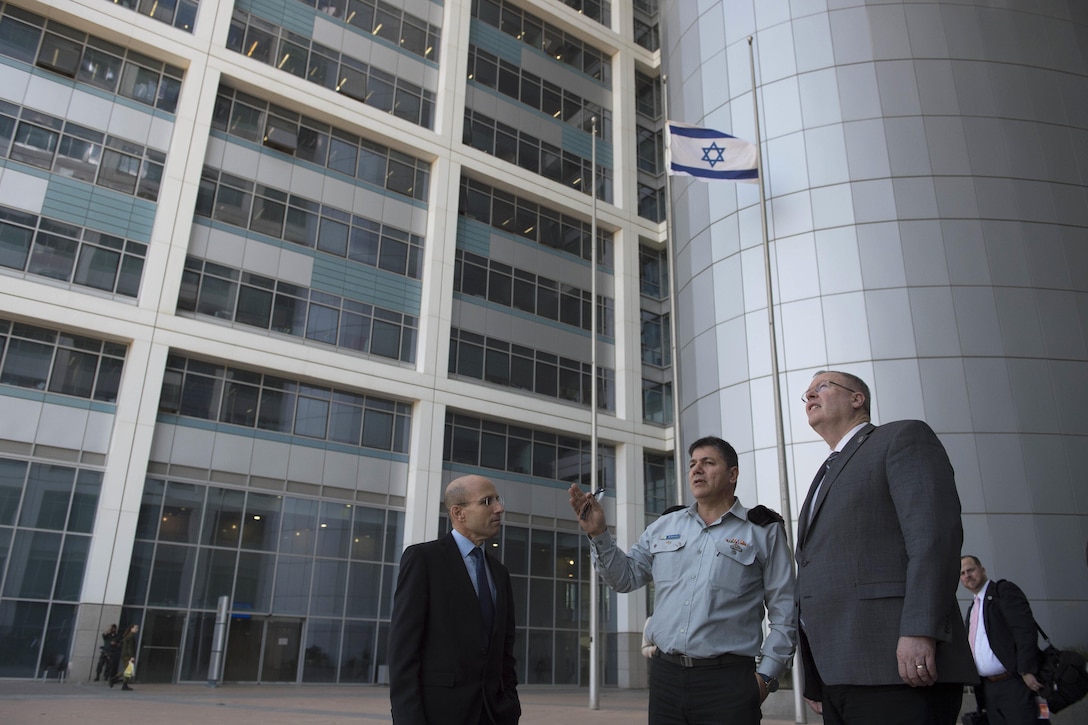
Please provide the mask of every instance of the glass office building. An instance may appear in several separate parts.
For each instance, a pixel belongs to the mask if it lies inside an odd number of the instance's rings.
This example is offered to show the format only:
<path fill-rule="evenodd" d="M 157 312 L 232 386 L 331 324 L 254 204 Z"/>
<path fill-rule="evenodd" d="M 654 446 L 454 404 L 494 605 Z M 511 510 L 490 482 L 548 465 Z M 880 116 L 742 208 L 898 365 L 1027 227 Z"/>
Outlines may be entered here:
<path fill-rule="evenodd" d="M 222 676 L 227 682 L 382 682 L 392 597 L 402 548 L 448 530 L 440 492 L 457 475 L 477 471 L 493 478 L 508 501 L 506 524 L 493 544 L 515 577 L 520 678 L 529 683 L 585 683 L 588 669 L 588 553 L 567 508 L 565 488 L 595 477 L 639 523 L 674 501 L 668 265 L 663 225 L 660 85 L 654 48 L 656 7 L 596 2 L 301 0 L 289 2 L 20 2 L 0 4 L 0 637 L 6 653 L 0 677 L 34 677 L 58 656 L 69 658 L 75 678 L 90 676 L 105 626 L 140 624 L 141 679 L 164 682 L 208 680 L 218 602 L 228 597 L 229 622 Z M 621 609 L 606 595 L 607 678 L 618 683 L 630 677 L 616 662 L 645 612 L 645 598 Z M 657 134 L 657 145 L 635 166 L 635 122 Z M 600 443 L 592 461 L 591 410 L 597 382 Z M 656 203 L 642 216 L 638 194 L 653 186 Z M 635 72 L 642 79 L 636 117 Z"/>
<path fill-rule="evenodd" d="M 665 179 L 665 118 L 717 127 L 753 138 L 746 34 L 757 35 L 784 383 L 792 396 L 817 368 L 848 367 L 875 383 L 878 418 L 928 417 L 955 455 L 971 544 L 984 561 L 1043 601 L 1043 626 L 1079 632 L 1061 614 L 1088 600 L 1083 583 L 1057 579 L 1040 555 L 1059 537 L 1088 536 L 1084 491 L 1075 477 L 1085 446 L 1086 199 L 1085 18 L 1071 1 L 1055 12 L 954 3 L 693 3 L 686 0 L 236 0 L 0 2 L 0 643 L 0 677 L 31 678 L 61 655 L 80 679 L 92 676 L 101 633 L 110 624 L 140 624 L 141 679 L 163 682 L 207 681 L 218 601 L 228 598 L 224 681 L 378 683 L 385 678 L 387 628 L 401 550 L 449 529 L 440 496 L 447 481 L 469 472 L 490 476 L 506 499 L 505 527 L 492 544 L 514 576 L 519 679 L 530 684 L 587 684 L 590 575 L 586 542 L 571 517 L 565 491 L 572 482 L 606 486 L 605 509 L 622 543 L 678 498 L 675 451 L 698 435 L 722 433 L 741 451 L 741 500 L 779 508 L 756 188 L 688 182 Z M 646 682 L 639 641 L 649 597 L 602 593 L 604 683 L 627 687 Z M 814 435 L 793 415 L 786 430 L 791 481 L 821 459 Z M 1014 463 L 1047 471 L 1037 490 L 1016 476 Z M 1011 520 L 1025 528 L 1014 543 L 996 535 Z M 594 461 L 591 422 L 596 399 L 599 443 Z"/>

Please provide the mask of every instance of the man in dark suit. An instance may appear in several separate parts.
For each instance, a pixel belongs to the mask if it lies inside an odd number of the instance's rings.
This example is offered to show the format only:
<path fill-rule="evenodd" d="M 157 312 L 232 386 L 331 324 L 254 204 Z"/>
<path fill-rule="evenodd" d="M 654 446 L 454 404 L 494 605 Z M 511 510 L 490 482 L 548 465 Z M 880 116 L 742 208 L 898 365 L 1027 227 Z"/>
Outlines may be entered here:
<path fill-rule="evenodd" d="M 877 427 L 870 423 L 870 392 L 864 381 L 846 372 L 818 371 L 803 396 L 808 422 L 834 452 L 813 482 L 799 515 L 796 553 L 801 630 L 800 647 L 805 675 L 805 697 L 827 725 L 952 725 L 958 718 L 964 684 L 978 681 L 955 596 L 962 531 L 959 499 L 949 458 L 932 429 L 921 421 L 901 421 Z"/>
<path fill-rule="evenodd" d="M 1031 725 L 1037 722 L 1038 711 L 1034 696 L 1043 686 L 1038 680 L 1038 643 L 1037 626 L 1027 599 L 1019 587 L 1007 580 L 990 581 L 977 557 L 969 555 L 961 558 L 960 581 L 974 596 L 965 620 L 975 661 L 981 681 L 975 688 L 979 709 L 986 709 L 990 725 Z"/>
<path fill-rule="evenodd" d="M 395 725 L 517 725 L 521 713 L 513 651 L 515 635 L 514 605 L 509 572 L 502 564 L 484 551 L 481 545 L 499 532 L 505 507 L 492 482 L 483 476 L 469 475 L 448 483 L 444 500 L 454 531 L 437 540 L 408 547 L 402 555 L 389 635 L 390 700 Z"/>

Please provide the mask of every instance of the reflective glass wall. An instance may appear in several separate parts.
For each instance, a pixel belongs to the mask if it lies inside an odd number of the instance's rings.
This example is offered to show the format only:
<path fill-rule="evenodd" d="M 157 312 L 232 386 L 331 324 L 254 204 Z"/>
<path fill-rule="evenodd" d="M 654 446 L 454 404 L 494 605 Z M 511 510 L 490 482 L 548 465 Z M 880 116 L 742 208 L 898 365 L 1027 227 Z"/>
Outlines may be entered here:
<path fill-rule="evenodd" d="M 402 542 L 403 512 L 345 502 L 150 478 L 145 485 L 124 604 L 121 625 L 142 624 L 141 661 L 145 664 L 140 679 L 155 681 L 204 681 L 208 674 L 216 607 L 220 596 L 230 597 L 230 622 L 223 676 L 225 681 L 298 682 L 378 682 L 382 674 L 386 635 Z"/>

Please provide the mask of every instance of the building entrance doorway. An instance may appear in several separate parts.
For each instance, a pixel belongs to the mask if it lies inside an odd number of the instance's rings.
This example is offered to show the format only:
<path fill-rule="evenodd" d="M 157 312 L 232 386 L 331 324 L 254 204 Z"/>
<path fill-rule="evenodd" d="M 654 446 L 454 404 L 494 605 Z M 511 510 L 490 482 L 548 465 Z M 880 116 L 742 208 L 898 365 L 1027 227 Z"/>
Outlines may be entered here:
<path fill-rule="evenodd" d="M 267 618 L 231 617 L 223 677 L 224 681 L 269 683 L 274 682 L 296 682 L 298 678 L 299 654 L 303 621 L 295 618 Z"/>

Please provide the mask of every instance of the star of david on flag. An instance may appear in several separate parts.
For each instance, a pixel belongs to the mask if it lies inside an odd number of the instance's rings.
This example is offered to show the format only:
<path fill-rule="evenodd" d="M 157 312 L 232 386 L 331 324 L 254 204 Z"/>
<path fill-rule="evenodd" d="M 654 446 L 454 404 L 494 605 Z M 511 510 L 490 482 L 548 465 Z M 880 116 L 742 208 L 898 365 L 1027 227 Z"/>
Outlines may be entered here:
<path fill-rule="evenodd" d="M 757 152 L 755 145 L 720 131 L 669 121 L 668 128 L 669 173 L 692 176 L 697 178 L 727 180 L 748 183 L 758 183 Z"/>

